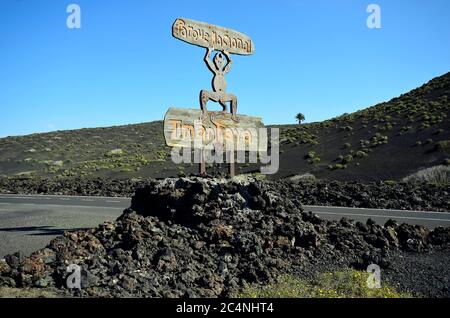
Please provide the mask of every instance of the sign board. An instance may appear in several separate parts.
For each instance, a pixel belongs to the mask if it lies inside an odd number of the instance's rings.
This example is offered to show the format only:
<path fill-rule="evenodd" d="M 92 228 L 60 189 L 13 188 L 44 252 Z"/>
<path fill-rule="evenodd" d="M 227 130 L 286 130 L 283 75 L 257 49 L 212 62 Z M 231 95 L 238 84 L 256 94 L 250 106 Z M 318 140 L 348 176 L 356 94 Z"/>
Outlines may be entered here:
<path fill-rule="evenodd" d="M 191 44 L 207 48 L 212 48 L 218 51 L 226 51 L 233 54 L 246 55 L 254 54 L 255 48 L 253 41 L 246 35 L 234 30 L 201 22 L 183 18 L 177 18 L 172 27 L 172 35 L 176 38 Z"/>
<path fill-rule="evenodd" d="M 164 136 L 167 145 L 173 147 L 189 147 L 193 149 L 213 149 L 218 146 L 225 151 L 267 151 L 267 133 L 265 129 L 259 129 L 264 127 L 261 117 L 248 116 L 239 114 L 239 123 L 233 120 L 230 113 L 225 113 L 211 110 L 205 118 L 201 110 L 180 108 L 169 108 L 164 119 Z"/>
<path fill-rule="evenodd" d="M 189 44 L 196 45 L 207 49 L 204 58 L 207 67 L 213 73 L 212 90 L 200 90 L 200 109 L 189 109 L 169 108 L 164 118 L 164 135 L 167 146 L 195 149 L 201 150 L 199 166 L 200 173 L 204 174 L 206 170 L 203 150 L 215 150 L 214 153 L 220 157 L 221 152 L 225 151 L 230 161 L 229 165 L 231 177 L 235 174 L 234 152 L 238 151 L 261 152 L 267 152 L 267 131 L 264 127 L 261 118 L 242 115 L 237 116 L 237 96 L 226 91 L 227 86 L 225 76 L 230 71 L 233 61 L 230 54 L 250 55 L 254 53 L 255 47 L 250 37 L 237 31 L 206 23 L 178 17 L 172 25 L 172 36 Z M 207 106 L 208 101 L 218 102 L 223 108 L 223 112 L 208 111 Z M 231 113 L 227 113 L 228 103 L 230 104 Z M 211 57 L 212 51 L 217 51 L 213 57 Z"/>

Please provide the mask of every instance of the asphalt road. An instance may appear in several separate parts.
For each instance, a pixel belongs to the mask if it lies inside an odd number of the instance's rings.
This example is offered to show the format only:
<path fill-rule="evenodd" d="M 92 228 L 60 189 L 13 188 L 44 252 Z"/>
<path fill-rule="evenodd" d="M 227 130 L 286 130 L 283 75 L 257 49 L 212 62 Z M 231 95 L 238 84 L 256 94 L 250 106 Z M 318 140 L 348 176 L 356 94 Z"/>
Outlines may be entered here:
<path fill-rule="evenodd" d="M 96 197 L 92 198 L 88 197 L 44 196 L 0 195 L 0 259 L 8 254 L 19 251 L 27 255 L 36 250 L 45 246 L 55 237 L 62 234 L 66 230 L 86 229 L 94 227 L 108 220 L 114 221 L 125 208 L 130 206 L 130 199 L 121 199 Z"/>
<path fill-rule="evenodd" d="M 7 254 L 19 251 L 26 255 L 47 245 L 51 239 L 61 234 L 66 230 L 74 230 L 91 228 L 108 220 L 113 221 L 121 214 L 124 209 L 130 206 L 130 198 L 87 197 L 69 196 L 30 195 L 0 194 L 0 259 Z M 446 212 L 388 210 L 313 206 L 304 206 L 305 211 L 311 211 L 324 218 L 337 220 L 344 217 L 364 222 L 370 218 L 381 224 L 385 223 L 390 218 L 402 223 L 418 224 L 433 228 L 437 226 L 450 226 L 450 213 Z"/>

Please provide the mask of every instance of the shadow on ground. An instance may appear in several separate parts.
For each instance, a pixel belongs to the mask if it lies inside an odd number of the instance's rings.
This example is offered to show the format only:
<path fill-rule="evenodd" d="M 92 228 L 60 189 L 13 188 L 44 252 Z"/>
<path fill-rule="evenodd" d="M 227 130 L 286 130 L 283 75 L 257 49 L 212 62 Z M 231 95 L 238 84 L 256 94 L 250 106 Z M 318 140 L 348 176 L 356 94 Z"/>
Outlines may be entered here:
<path fill-rule="evenodd" d="M 66 231 L 72 232 L 75 231 L 83 230 L 87 230 L 90 228 L 75 228 L 67 229 L 59 228 L 52 226 L 28 226 L 24 227 L 12 227 L 0 228 L 0 232 L 32 232 L 27 234 L 27 235 L 36 236 L 47 236 L 61 235 Z"/>

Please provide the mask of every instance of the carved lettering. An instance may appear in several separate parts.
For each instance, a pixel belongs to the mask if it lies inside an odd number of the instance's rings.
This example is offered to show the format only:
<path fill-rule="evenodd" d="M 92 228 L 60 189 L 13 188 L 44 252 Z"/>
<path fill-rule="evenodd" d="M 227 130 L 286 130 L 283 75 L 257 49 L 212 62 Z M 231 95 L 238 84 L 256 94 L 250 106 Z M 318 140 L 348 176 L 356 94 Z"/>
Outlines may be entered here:
<path fill-rule="evenodd" d="M 192 20 L 180 18 L 174 21 L 172 33 L 174 37 L 186 42 L 192 44 L 207 48 L 209 47 L 221 51 L 225 50 L 233 54 L 249 55 L 254 53 L 254 46 L 251 39 L 247 36 L 237 31 Z"/>

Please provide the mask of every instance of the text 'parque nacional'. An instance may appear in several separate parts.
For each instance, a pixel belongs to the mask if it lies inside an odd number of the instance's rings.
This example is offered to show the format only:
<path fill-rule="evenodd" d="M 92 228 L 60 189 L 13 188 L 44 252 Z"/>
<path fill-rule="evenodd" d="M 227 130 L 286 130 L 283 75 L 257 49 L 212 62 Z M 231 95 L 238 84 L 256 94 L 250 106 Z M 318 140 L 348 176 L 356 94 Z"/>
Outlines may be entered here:
<path fill-rule="evenodd" d="M 249 55 L 253 54 L 255 50 L 254 44 L 250 37 L 237 31 L 206 23 L 183 18 L 178 18 L 174 23 L 172 29 L 172 35 L 176 38 L 191 44 L 207 48 L 212 48 L 219 51 L 227 51 L 232 54 Z"/>

